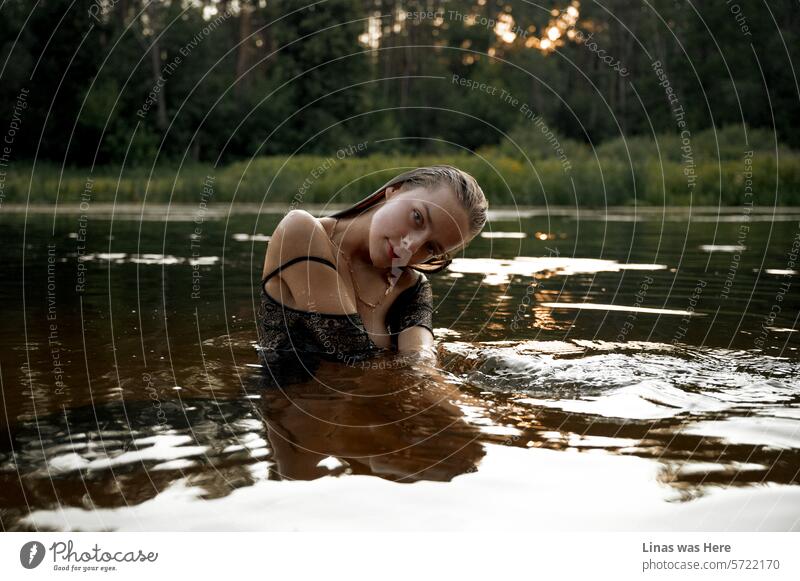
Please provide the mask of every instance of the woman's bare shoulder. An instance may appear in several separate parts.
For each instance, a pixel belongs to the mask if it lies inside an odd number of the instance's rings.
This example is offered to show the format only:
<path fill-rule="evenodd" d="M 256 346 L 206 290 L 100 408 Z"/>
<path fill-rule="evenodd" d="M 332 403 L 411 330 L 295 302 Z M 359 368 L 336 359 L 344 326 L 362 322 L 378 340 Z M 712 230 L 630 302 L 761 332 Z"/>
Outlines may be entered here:
<path fill-rule="evenodd" d="M 277 247 L 277 254 L 281 262 L 299 256 L 316 256 L 332 260 L 332 248 L 326 231 L 319 219 L 304 210 L 294 209 L 286 214 L 277 226 L 270 240 L 269 247 Z"/>

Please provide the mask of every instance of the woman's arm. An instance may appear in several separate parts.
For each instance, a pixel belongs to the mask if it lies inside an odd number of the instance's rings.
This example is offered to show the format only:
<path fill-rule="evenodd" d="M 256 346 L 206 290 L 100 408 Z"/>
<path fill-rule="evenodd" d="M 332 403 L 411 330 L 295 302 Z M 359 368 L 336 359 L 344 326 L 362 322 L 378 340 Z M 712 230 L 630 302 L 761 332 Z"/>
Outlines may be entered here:
<path fill-rule="evenodd" d="M 421 326 L 414 326 L 403 330 L 398 335 L 398 353 L 405 353 L 415 352 L 426 358 L 436 359 L 437 355 L 434 345 L 434 338 L 430 331 L 426 328 Z"/>
<path fill-rule="evenodd" d="M 388 315 L 389 331 L 397 334 L 396 344 L 398 353 L 418 353 L 435 360 L 436 354 L 432 330 L 433 326 L 433 297 L 431 284 L 422 273 L 417 273 L 417 283 L 405 290 L 392 306 Z"/>

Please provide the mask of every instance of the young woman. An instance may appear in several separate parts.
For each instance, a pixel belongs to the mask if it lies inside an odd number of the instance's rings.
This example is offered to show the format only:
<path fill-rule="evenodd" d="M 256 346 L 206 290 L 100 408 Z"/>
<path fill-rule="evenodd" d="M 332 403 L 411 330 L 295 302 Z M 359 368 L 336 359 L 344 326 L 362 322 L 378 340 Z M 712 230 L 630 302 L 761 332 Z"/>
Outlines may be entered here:
<path fill-rule="evenodd" d="M 469 174 L 450 166 L 432 166 L 411 170 L 392 179 L 371 195 L 351 207 L 320 219 L 300 210 L 290 211 L 276 227 L 267 248 L 261 285 L 261 307 L 259 311 L 259 351 L 262 362 L 270 369 L 288 356 L 299 361 L 306 370 L 319 358 L 352 364 L 392 348 L 400 352 L 416 351 L 433 355 L 432 296 L 430 284 L 424 274 L 441 270 L 450 263 L 452 254 L 465 247 L 485 225 L 488 205 L 480 186 Z"/>

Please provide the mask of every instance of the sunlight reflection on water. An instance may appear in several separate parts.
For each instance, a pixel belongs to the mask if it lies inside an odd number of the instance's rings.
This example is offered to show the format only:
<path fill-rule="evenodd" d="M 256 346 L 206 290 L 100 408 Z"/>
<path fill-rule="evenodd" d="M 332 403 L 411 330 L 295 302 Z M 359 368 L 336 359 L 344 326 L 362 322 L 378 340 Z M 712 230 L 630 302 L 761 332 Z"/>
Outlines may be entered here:
<path fill-rule="evenodd" d="M 798 273 L 785 262 L 795 227 L 756 210 L 746 248 L 732 250 L 737 239 L 737 210 L 723 211 L 715 239 L 706 225 L 718 210 L 667 213 L 662 229 L 660 209 L 597 211 L 530 209 L 492 212 L 497 232 L 477 239 L 444 273 L 431 275 L 435 298 L 434 331 L 440 353 L 437 370 L 387 357 L 368 369 L 322 362 L 313 381 L 266 390 L 254 350 L 254 318 L 265 243 L 279 215 L 264 220 L 260 207 L 207 214 L 202 256 L 190 253 L 193 207 L 147 210 L 148 227 L 141 228 L 137 206 L 106 235 L 111 224 L 93 214 L 92 227 L 102 234 L 80 259 L 86 267 L 87 288 L 79 295 L 73 289 L 78 263 L 73 215 L 56 225 L 57 270 L 48 281 L 45 246 L 27 245 L 23 311 L 21 277 L 11 277 L 1 291 L 10 308 L 3 329 L 7 345 L 2 377 L 9 424 L 0 434 L 0 485 L 4 526 L 11 528 L 227 529 L 428 528 L 613 529 L 798 529 L 800 446 L 800 372 L 795 293 L 777 294 Z M 48 307 L 55 310 L 64 389 L 57 393 Z M 45 218 L 24 225 L 44 241 L 53 225 Z M 9 269 L 20 269 L 19 255 L 4 245 Z M 735 284 L 722 287 L 736 257 Z M 699 279 L 706 283 L 697 305 L 691 304 Z M 678 316 L 692 320 L 688 330 L 677 329 Z M 622 341 L 618 338 L 626 322 L 636 323 Z M 48 283 L 57 289 L 57 298 L 48 304 Z M 12 221 L 4 240 L 23 226 Z M 199 283 L 191 276 L 203 265 Z"/>

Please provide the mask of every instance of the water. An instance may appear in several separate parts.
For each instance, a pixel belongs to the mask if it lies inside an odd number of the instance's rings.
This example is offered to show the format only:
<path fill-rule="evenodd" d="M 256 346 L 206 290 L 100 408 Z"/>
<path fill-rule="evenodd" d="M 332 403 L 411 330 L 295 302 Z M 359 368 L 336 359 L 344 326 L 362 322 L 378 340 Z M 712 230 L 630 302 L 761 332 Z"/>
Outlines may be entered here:
<path fill-rule="evenodd" d="M 258 287 L 266 239 L 281 216 L 247 207 L 201 212 L 192 207 L 104 208 L 95 204 L 87 216 L 66 205 L 54 214 L 3 210 L 0 237 L 3 269 L 0 368 L 3 412 L 0 429 L 0 523 L 5 530 L 478 529 L 490 526 L 524 530 L 800 530 L 800 336 L 797 331 L 800 210 L 678 209 L 580 211 L 531 209 L 493 213 L 485 232 L 448 271 L 432 276 L 439 364 L 435 367 L 398 357 L 384 357 L 353 367 L 323 363 L 313 382 L 265 390 L 255 348 Z"/>

